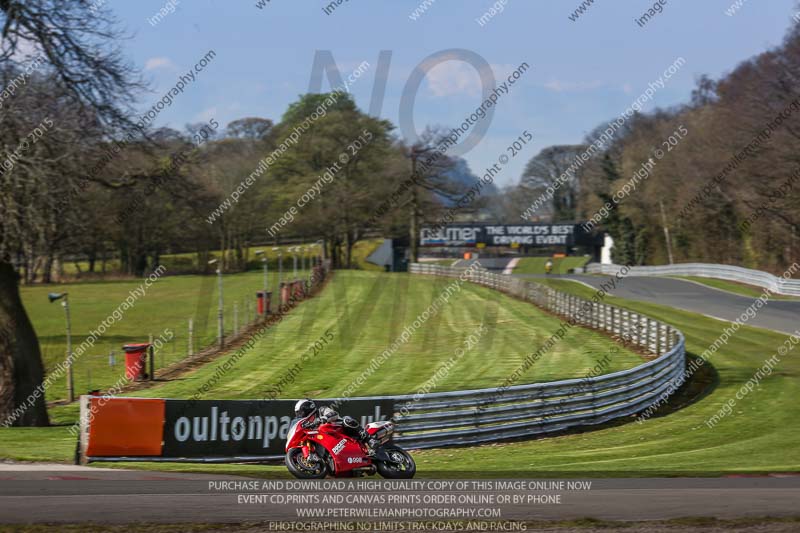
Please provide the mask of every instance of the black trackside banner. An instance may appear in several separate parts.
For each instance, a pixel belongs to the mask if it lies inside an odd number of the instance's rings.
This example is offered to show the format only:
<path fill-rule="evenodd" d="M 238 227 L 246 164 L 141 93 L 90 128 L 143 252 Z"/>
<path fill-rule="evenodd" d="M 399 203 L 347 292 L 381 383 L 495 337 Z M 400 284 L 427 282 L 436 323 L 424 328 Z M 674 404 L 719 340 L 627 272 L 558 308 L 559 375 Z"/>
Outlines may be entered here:
<path fill-rule="evenodd" d="M 286 436 L 293 418 L 294 400 L 202 400 L 196 401 L 166 400 L 162 457 L 201 457 L 282 455 L 285 451 Z M 349 415 L 357 419 L 363 425 L 374 421 L 387 420 L 392 417 L 394 405 L 391 400 L 354 400 L 345 401 L 338 410 L 341 416 Z M 325 405 L 326 401 L 319 401 L 318 405 Z"/>
<path fill-rule="evenodd" d="M 488 246 L 524 246 L 529 247 L 572 246 L 582 244 L 591 244 L 594 238 L 590 233 L 585 232 L 579 224 L 573 223 L 555 223 L 547 224 L 488 225 L 484 224 L 455 224 L 438 227 L 422 227 L 420 235 L 421 246 L 468 247 L 472 247 L 481 244 Z"/>

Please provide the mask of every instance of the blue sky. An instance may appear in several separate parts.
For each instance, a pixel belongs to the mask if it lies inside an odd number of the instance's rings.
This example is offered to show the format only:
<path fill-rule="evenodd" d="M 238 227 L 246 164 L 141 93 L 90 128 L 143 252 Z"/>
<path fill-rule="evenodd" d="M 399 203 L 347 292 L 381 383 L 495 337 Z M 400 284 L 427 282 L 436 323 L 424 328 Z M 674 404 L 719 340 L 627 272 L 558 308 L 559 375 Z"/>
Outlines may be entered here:
<path fill-rule="evenodd" d="M 347 0 L 328 16 L 322 10 L 331 0 L 271 0 L 263 10 L 255 6 L 257 0 L 179 0 L 175 11 L 153 26 L 148 22 L 169 0 L 107 0 L 106 4 L 133 36 L 121 46 L 154 87 L 136 106 L 144 112 L 211 48 L 218 55 L 189 88 L 158 116 L 157 125 L 182 129 L 185 124 L 214 118 L 222 124 L 249 115 L 279 120 L 287 105 L 308 90 L 315 50 L 331 50 L 344 77 L 365 60 L 372 66 L 350 89 L 360 108 L 368 110 L 380 50 L 393 51 L 381 116 L 398 125 L 401 94 L 412 70 L 431 54 L 453 48 L 471 50 L 487 60 L 499 80 L 524 61 L 532 67 L 498 104 L 486 137 L 464 157 L 478 176 L 526 129 L 535 137 L 495 180 L 501 186 L 518 180 L 526 161 L 547 145 L 577 143 L 598 124 L 619 115 L 680 56 L 686 63 L 655 95 L 644 111 L 686 102 L 699 74 L 717 77 L 733 69 L 737 63 L 781 42 L 795 9 L 795 0 L 746 1 L 733 17 L 724 13 L 736 0 L 669 0 L 661 13 L 640 28 L 635 22 L 652 2 L 627 0 L 596 0 L 575 23 L 568 18 L 580 0 L 507 0 L 504 9 L 481 27 L 476 20 L 496 4 L 495 0 L 434 0 L 416 21 L 409 16 L 424 0 Z M 419 128 L 429 125 L 456 126 L 482 102 L 480 78 L 474 69 L 461 61 L 447 61 L 433 68 L 418 92 L 413 116 Z"/>

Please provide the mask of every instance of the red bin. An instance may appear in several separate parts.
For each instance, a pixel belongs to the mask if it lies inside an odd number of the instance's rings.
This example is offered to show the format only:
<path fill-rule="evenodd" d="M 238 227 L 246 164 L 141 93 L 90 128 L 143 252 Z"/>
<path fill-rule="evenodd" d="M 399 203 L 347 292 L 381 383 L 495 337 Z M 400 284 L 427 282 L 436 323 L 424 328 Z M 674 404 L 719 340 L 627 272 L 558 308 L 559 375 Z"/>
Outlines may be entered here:
<path fill-rule="evenodd" d="M 257 291 L 256 295 L 257 297 L 257 306 L 258 314 L 261 315 L 269 314 L 272 311 L 270 310 L 271 304 L 271 291 Z"/>
<path fill-rule="evenodd" d="M 132 344 L 124 345 L 123 349 L 125 353 L 125 374 L 128 379 L 134 381 L 143 381 L 147 379 L 146 367 L 147 357 L 147 351 L 150 346 L 150 343 L 140 343 L 138 344 Z"/>
<path fill-rule="evenodd" d="M 287 305 L 290 298 L 290 289 L 291 287 L 289 283 L 283 282 L 280 285 L 280 304 L 282 307 Z"/>
<path fill-rule="evenodd" d="M 295 299 L 299 300 L 303 299 L 304 295 L 304 289 L 302 280 L 297 280 L 293 282 L 293 286 L 292 293 Z"/>

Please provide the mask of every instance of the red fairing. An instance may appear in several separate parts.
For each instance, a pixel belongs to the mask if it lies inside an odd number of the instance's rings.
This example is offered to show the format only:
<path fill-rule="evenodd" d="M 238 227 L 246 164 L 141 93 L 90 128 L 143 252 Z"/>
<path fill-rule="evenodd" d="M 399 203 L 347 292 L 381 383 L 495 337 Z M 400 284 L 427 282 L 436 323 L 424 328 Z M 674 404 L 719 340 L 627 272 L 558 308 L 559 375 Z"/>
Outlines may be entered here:
<path fill-rule="evenodd" d="M 325 423 L 321 424 L 315 429 L 310 429 L 302 426 L 313 423 L 316 415 L 312 414 L 307 417 L 297 420 L 290 428 L 287 438 L 286 452 L 293 448 L 302 448 L 304 457 L 308 457 L 314 445 L 323 446 L 333 460 L 334 470 L 333 475 L 341 475 L 354 469 L 368 467 L 373 463 L 360 442 L 345 434 L 340 425 Z"/>
<path fill-rule="evenodd" d="M 321 424 L 317 438 L 317 442 L 321 444 L 326 449 L 333 459 L 336 475 L 349 471 L 355 468 L 362 468 L 370 465 L 371 461 L 360 443 L 356 440 L 344 433 L 339 425 L 329 424 Z"/>

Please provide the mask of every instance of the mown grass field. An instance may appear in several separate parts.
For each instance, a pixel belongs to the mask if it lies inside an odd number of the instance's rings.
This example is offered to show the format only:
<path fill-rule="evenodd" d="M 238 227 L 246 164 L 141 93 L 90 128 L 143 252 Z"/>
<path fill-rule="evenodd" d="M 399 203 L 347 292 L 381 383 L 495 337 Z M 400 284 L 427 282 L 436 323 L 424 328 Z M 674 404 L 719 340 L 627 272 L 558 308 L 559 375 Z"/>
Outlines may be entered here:
<path fill-rule="evenodd" d="M 545 274 L 545 265 L 548 260 L 553 260 L 553 265 L 552 274 L 567 274 L 570 269 L 582 267 L 589 261 L 590 257 L 578 256 L 567 256 L 569 257 L 551 259 L 547 257 L 527 257 L 521 258 L 514 270 L 514 274 Z"/>
<path fill-rule="evenodd" d="M 162 255 L 165 272 L 131 308 L 125 311 L 122 320 L 116 321 L 96 343 L 77 359 L 74 368 L 75 394 L 83 394 L 90 390 L 112 386 L 124 373 L 124 354 L 121 347 L 128 343 L 147 342 L 149 335 L 166 340 L 171 336 L 165 330 L 172 330 L 172 337 L 156 355 L 156 368 L 179 361 L 187 355 L 189 344 L 189 318 L 193 319 L 195 352 L 215 342 L 217 333 L 217 275 L 198 276 L 192 275 L 174 276 L 169 266 L 194 261 L 195 254 Z M 22 298 L 39 339 L 46 370 L 53 369 L 66 358 L 66 327 L 64 311 L 59 302 L 52 304 L 47 299 L 48 292 L 68 292 L 72 319 L 72 343 L 74 351 L 89 335 L 104 320 L 142 283 L 142 279 L 117 280 L 97 280 L 49 285 L 37 285 L 21 287 Z M 234 302 L 238 308 L 237 326 L 243 326 L 255 314 L 255 293 L 263 288 L 263 272 L 257 263 L 254 269 L 246 273 L 225 274 L 223 290 L 225 301 L 224 321 L 226 334 L 231 335 L 234 327 Z M 380 267 L 366 262 L 366 258 L 381 243 L 377 238 L 358 242 L 353 248 L 353 259 L 361 269 L 383 271 Z M 278 275 L 276 253 L 267 247 L 269 255 L 269 287 L 273 294 L 273 302 L 277 297 Z M 47 392 L 47 401 L 61 400 L 67 397 L 66 376 L 59 378 Z M 293 262 L 287 246 L 283 246 L 283 281 L 291 278 Z M 299 277 L 308 277 L 308 272 L 301 269 L 302 263 L 298 258 Z M 113 350 L 114 354 L 113 366 L 109 355 Z M 249 250 L 254 258 L 257 247 Z"/>
<path fill-rule="evenodd" d="M 121 349 L 124 344 L 147 342 L 149 334 L 166 339 L 171 335 L 164 330 L 172 330 L 172 338 L 156 355 L 156 369 L 183 359 L 188 353 L 188 321 L 193 318 L 195 352 L 215 342 L 217 325 L 218 287 L 216 275 L 199 276 L 195 275 L 172 276 L 166 260 L 166 271 L 131 308 L 125 311 L 122 320 L 116 321 L 90 349 L 78 358 L 74 368 L 75 394 L 113 385 L 124 374 L 124 354 Z M 53 285 L 26 286 L 21 289 L 23 301 L 39 338 L 46 369 L 53 369 L 66 358 L 65 314 L 59 302 L 52 304 L 47 299 L 48 292 L 68 292 L 72 321 L 72 339 L 74 351 L 128 296 L 130 291 L 136 289 L 144 280 L 86 281 Z M 257 269 L 245 273 L 225 274 L 223 292 L 225 302 L 224 319 L 226 335 L 232 333 L 234 325 L 234 302 L 238 307 L 238 326 L 242 326 L 255 311 L 255 293 L 263 288 L 263 270 Z M 365 259 L 377 244 L 376 240 L 358 242 L 354 249 L 354 259 L 366 269 L 382 270 L 377 266 L 366 263 Z M 47 392 L 48 401 L 66 399 L 66 376 L 62 376 Z M 276 302 L 278 280 L 277 263 L 271 263 L 269 271 L 269 286 Z M 293 262 L 286 254 L 283 259 L 283 281 L 291 278 Z M 112 350 L 115 354 L 114 366 L 109 363 Z M 298 276 L 307 277 L 309 272 L 300 270 Z M 276 252 L 269 251 L 272 259 Z"/>
<path fill-rule="evenodd" d="M 320 296 L 302 304 L 271 333 L 254 346 L 210 393 L 219 398 L 262 398 L 299 359 L 309 346 L 329 331 L 333 339 L 283 392 L 284 397 L 335 397 L 378 355 L 394 343 L 407 325 L 411 325 L 453 280 L 402 275 L 339 271 Z M 462 357 L 444 379 L 437 381 L 438 390 L 455 390 L 467 388 L 497 386 L 521 364 L 525 358 L 558 327 L 559 320 L 530 305 L 482 287 L 464 283 L 441 310 L 422 324 L 354 395 L 411 393 L 417 391 L 483 322 L 490 332 L 481 337 L 479 344 Z M 615 345 L 611 339 L 587 330 L 573 330 L 569 336 L 522 376 L 521 383 L 583 376 Z M 187 397 L 213 375 L 215 369 L 207 366 L 177 381 L 145 391 L 148 396 Z M 624 349 L 610 364 L 610 370 L 624 369 L 643 361 L 639 356 Z"/>
<path fill-rule="evenodd" d="M 143 295 L 87 351 L 76 360 L 74 374 L 76 394 L 83 394 L 92 388 L 101 388 L 113 385 L 124 372 L 124 355 L 120 347 L 127 343 L 147 342 L 149 333 L 158 338 L 168 327 L 173 333 L 173 340 L 165 345 L 156 355 L 157 368 L 186 357 L 188 345 L 188 322 L 191 317 L 194 322 L 194 344 L 195 350 L 213 343 L 216 338 L 218 296 L 216 275 L 204 276 L 164 276 L 152 284 Z M 130 291 L 139 287 L 143 280 L 126 280 L 61 284 L 56 286 L 30 286 L 21 288 L 22 299 L 39 338 L 46 369 L 52 369 L 66 358 L 65 312 L 58 301 L 52 304 L 47 300 L 47 293 L 53 291 L 68 292 L 72 324 L 73 351 L 128 297 Z M 233 303 L 238 302 L 240 326 L 245 320 L 245 303 L 249 298 L 251 314 L 254 310 L 255 293 L 263 288 L 263 272 L 249 272 L 240 274 L 228 274 L 224 276 L 225 321 L 226 331 L 231 332 L 233 328 Z M 66 377 L 61 377 L 47 392 L 48 401 L 66 398 Z M 270 290 L 277 288 L 277 272 L 270 272 Z M 109 352 L 116 351 L 114 367 L 109 365 Z"/>
<path fill-rule="evenodd" d="M 672 406 L 641 424 L 634 421 L 593 431 L 537 440 L 468 448 L 455 448 L 415 452 L 419 476 L 440 476 L 479 471 L 486 475 L 529 476 L 552 474 L 567 476 L 684 476 L 800 472 L 800 427 L 797 423 L 800 408 L 796 402 L 800 389 L 800 366 L 796 352 L 789 352 L 757 389 L 736 403 L 732 413 L 711 429 L 705 424 L 753 375 L 788 337 L 762 329 L 744 326 L 711 359 L 698 379 L 679 395 L 677 410 Z M 15 458 L 69 460 L 74 450 L 74 441 L 62 427 L 24 430 L 0 430 L 0 455 Z M 662 306 L 607 297 L 607 301 L 671 323 L 685 333 L 690 357 L 698 355 L 716 340 L 724 328 L 723 323 L 699 315 Z M 520 319 L 530 324 L 536 312 L 515 307 L 529 305 L 506 299 L 478 286 L 464 290 L 463 297 L 499 301 L 497 345 L 502 327 L 518 328 Z M 288 476 L 284 467 L 245 465 L 214 466 L 206 465 L 125 464 L 120 466 L 137 468 L 224 472 L 263 476 Z M 593 290 L 575 282 L 549 279 L 545 283 L 584 297 L 592 296 Z M 476 361 L 473 372 L 490 373 L 498 361 L 487 359 L 483 368 Z M 313 380 L 301 387 L 325 387 L 325 383 L 314 384 Z M 167 386 L 176 391 L 188 385 L 175 383 Z M 250 384 L 254 391 L 260 386 L 254 378 Z M 461 374 L 460 381 L 472 380 L 471 376 Z M 325 299 L 336 292 L 329 286 Z M 511 320 L 516 325 L 506 326 L 504 320 Z M 247 376 L 240 376 L 241 383 L 247 384 Z M 488 306 L 475 302 L 479 309 Z M 29 446 L 21 443 L 36 442 Z"/>

